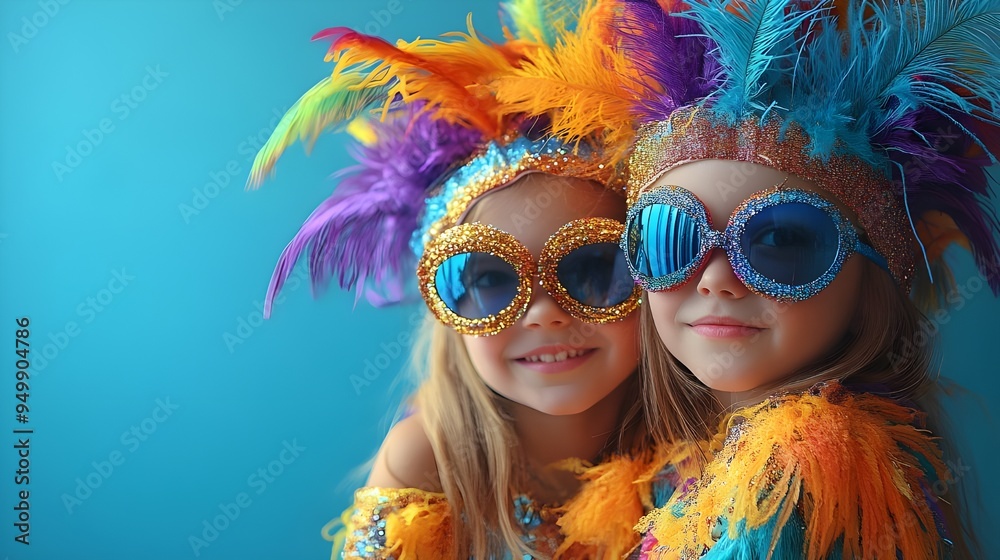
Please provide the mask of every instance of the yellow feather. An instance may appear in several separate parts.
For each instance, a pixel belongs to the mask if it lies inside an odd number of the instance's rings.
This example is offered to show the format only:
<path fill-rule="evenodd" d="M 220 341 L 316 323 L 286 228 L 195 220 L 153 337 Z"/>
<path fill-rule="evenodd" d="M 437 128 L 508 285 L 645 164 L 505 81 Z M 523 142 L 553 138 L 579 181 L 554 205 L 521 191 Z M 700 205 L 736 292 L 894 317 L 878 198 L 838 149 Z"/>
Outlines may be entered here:
<path fill-rule="evenodd" d="M 582 12 L 575 33 L 560 28 L 555 46 L 539 45 L 519 68 L 495 81 L 492 86 L 505 114 L 551 115 L 554 134 L 565 140 L 574 142 L 595 134 L 602 135 L 613 164 L 623 157 L 633 134 L 630 119 L 631 98 L 626 86 L 635 74 L 623 55 L 615 51 L 609 41 L 609 19 L 612 15 L 610 3 L 591 0 Z"/>
<path fill-rule="evenodd" d="M 919 414 L 882 397 L 851 393 L 832 381 L 815 393 L 779 397 L 739 412 L 740 422 L 725 422 L 722 433 L 738 433 L 708 465 L 693 491 L 645 517 L 643 523 L 653 525 L 652 534 L 667 551 L 663 557 L 712 546 L 715 521 L 724 514 L 728 518 L 729 536 L 735 539 L 742 520 L 748 530 L 757 528 L 778 517 L 771 545 L 772 553 L 779 534 L 795 509 L 800 507 L 805 527 L 803 557 L 812 560 L 826 558 L 840 545 L 843 558 L 895 558 L 898 549 L 904 558 L 937 556 L 941 542 L 931 510 L 920 487 L 929 480 L 915 454 L 925 459 L 933 470 L 931 475 L 943 480 L 947 475 L 934 439 L 914 426 Z M 678 506 L 684 512 L 681 518 L 673 513 Z"/>
<path fill-rule="evenodd" d="M 443 34 L 442 39 L 417 39 L 410 42 L 400 41 L 394 46 L 362 37 L 347 42 L 346 48 L 331 55 L 336 62 L 333 74 L 333 80 L 350 73 L 362 73 L 366 77 L 351 87 L 358 89 L 388 87 L 383 106 L 383 116 L 398 97 L 405 102 L 425 101 L 435 117 L 446 121 L 476 128 L 488 136 L 497 136 L 502 132 L 503 124 L 495 98 L 481 86 L 513 70 L 522 57 L 521 49 L 528 48 L 526 43 L 516 42 L 504 46 L 484 42 L 475 31 L 470 16 L 467 21 L 468 31 Z"/>

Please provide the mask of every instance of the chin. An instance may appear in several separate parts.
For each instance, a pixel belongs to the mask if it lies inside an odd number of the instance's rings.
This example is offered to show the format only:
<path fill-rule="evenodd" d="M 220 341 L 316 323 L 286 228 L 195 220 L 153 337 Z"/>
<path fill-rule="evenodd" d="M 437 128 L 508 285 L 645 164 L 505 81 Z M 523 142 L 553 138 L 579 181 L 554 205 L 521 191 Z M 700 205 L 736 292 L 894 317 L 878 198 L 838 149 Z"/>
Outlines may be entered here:
<path fill-rule="evenodd" d="M 729 393 L 740 393 L 754 390 L 764 385 L 754 378 L 737 375 L 731 375 L 723 378 L 717 377 L 712 377 L 704 375 L 694 375 L 699 381 L 711 390 Z"/>
<path fill-rule="evenodd" d="M 551 416 L 568 416 L 582 413 L 590 409 L 594 403 L 566 402 L 558 402 L 536 403 L 538 405 L 530 407 L 538 411 Z"/>

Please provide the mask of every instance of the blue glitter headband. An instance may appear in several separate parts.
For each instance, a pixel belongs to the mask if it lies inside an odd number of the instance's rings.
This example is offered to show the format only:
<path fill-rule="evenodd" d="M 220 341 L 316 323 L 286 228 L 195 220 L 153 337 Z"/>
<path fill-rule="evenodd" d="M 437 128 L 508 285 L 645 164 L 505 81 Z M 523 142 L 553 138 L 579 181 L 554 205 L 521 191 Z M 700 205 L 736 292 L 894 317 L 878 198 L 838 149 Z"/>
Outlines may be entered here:
<path fill-rule="evenodd" d="M 506 136 L 502 141 L 489 141 L 471 160 L 444 178 L 442 182 L 425 201 L 425 208 L 418 227 L 411 238 L 410 246 L 416 257 L 420 258 L 428 242 L 444 231 L 458 224 L 473 203 L 488 192 L 508 186 L 523 175 L 536 172 L 594 180 L 624 196 L 624 184 L 614 176 L 613 170 L 604 164 L 599 151 L 587 144 L 567 144 L 550 137 L 532 138 L 519 134 Z"/>

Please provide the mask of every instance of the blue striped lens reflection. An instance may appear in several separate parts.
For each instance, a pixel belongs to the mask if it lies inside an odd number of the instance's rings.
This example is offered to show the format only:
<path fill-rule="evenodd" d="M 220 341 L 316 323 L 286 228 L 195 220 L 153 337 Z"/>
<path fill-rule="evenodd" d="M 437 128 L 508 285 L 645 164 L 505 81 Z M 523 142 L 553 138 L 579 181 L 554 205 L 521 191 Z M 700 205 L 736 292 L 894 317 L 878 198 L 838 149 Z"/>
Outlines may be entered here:
<path fill-rule="evenodd" d="M 652 204 L 641 209 L 636 217 L 628 225 L 627 236 L 628 256 L 634 268 L 642 275 L 652 278 L 663 277 L 682 269 L 694 262 L 699 254 L 701 242 L 701 233 L 696 219 L 676 207 L 663 204 Z"/>

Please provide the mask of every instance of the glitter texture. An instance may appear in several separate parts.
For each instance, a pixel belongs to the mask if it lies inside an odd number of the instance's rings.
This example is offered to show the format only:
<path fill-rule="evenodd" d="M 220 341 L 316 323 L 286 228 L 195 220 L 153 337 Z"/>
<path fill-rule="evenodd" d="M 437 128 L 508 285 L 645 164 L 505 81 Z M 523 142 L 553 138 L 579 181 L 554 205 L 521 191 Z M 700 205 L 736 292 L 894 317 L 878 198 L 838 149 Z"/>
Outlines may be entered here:
<path fill-rule="evenodd" d="M 904 211 L 901 196 L 896 194 L 886 175 L 853 156 L 832 155 L 824 161 L 808 157 L 810 140 L 794 122 L 784 129 L 778 120 L 772 118 L 763 126 L 752 120 L 744 121 L 738 126 L 716 123 L 698 114 L 698 109 L 681 109 L 672 114 L 670 119 L 645 125 L 640 129 L 629 165 L 628 201 L 630 205 L 664 173 L 685 163 L 699 160 L 714 159 L 751 162 L 774 168 L 812 182 L 841 201 L 858 216 L 859 224 L 870 240 L 874 249 L 887 260 L 892 276 L 905 292 L 909 291 L 915 264 L 915 239 Z"/>
<path fill-rule="evenodd" d="M 427 514 L 442 520 L 435 528 L 437 539 L 452 539 L 450 506 L 444 494 L 414 489 L 394 489 L 375 487 L 366 487 L 355 491 L 355 499 L 346 528 L 346 541 L 343 550 L 342 558 L 374 560 L 393 560 L 401 551 L 400 540 L 405 537 L 405 526 L 409 524 L 400 522 L 405 516 Z M 557 524 L 561 510 L 557 508 L 537 505 L 529 496 L 519 495 L 513 499 L 515 521 L 520 530 L 523 542 L 534 550 L 549 557 L 554 555 L 561 541 L 561 533 Z M 387 519 L 396 515 L 395 530 L 391 536 L 386 534 Z"/>
<path fill-rule="evenodd" d="M 418 266 L 417 273 L 421 293 L 429 308 L 441 322 L 462 334 L 484 336 L 497 333 L 513 324 L 526 311 L 531 295 L 531 281 L 534 274 L 534 261 L 530 252 L 512 235 L 491 226 L 479 223 L 458 225 L 446 231 L 429 244 Z M 496 314 L 474 319 L 463 317 L 452 311 L 440 296 L 436 286 L 436 273 L 441 264 L 448 259 L 462 253 L 481 252 L 498 257 L 511 265 L 518 275 L 519 283 L 515 297 L 508 306 Z"/>
<path fill-rule="evenodd" d="M 608 307 L 598 307 L 584 304 L 573 298 L 558 279 L 558 263 L 571 252 L 588 244 L 603 243 L 618 244 L 625 226 L 616 220 L 605 218 L 584 218 L 568 223 L 555 232 L 546 243 L 540 258 L 538 272 L 541 284 L 563 309 L 575 317 L 590 323 L 603 323 L 621 320 L 628 316 L 639 306 L 641 291 L 638 286 L 633 286 L 631 295 L 621 303 Z"/>
<path fill-rule="evenodd" d="M 546 241 L 537 266 L 530 252 L 512 235 L 490 225 L 479 223 L 461 224 L 447 230 L 429 243 L 417 269 L 420 291 L 430 309 L 441 322 L 462 334 L 484 336 L 495 334 L 514 324 L 525 312 L 531 299 L 532 281 L 537 274 L 541 286 L 569 313 L 577 319 L 590 323 L 604 323 L 624 319 L 638 307 L 641 295 L 639 288 L 634 287 L 629 297 L 619 304 L 605 308 L 586 305 L 572 298 L 557 277 L 559 261 L 573 251 L 591 243 L 616 243 L 620 238 L 625 225 L 612 219 L 591 217 L 573 221 L 561 227 Z M 466 318 L 455 313 L 441 297 L 436 285 L 437 272 L 442 263 L 457 255 L 472 252 L 487 253 L 503 260 L 511 266 L 518 276 L 518 288 L 512 301 L 500 312 L 483 318 Z"/>
<path fill-rule="evenodd" d="M 415 507 L 449 509 L 445 494 L 432 493 L 414 489 L 391 489 L 367 487 L 355 491 L 355 503 L 351 514 L 343 552 L 343 558 L 388 560 L 392 556 L 387 556 L 386 543 L 386 517 L 411 505 Z"/>
<path fill-rule="evenodd" d="M 660 186 L 642 193 L 636 202 L 630 206 L 627 218 L 629 236 L 622 236 L 621 245 L 627 256 L 630 270 L 640 285 L 648 291 L 668 291 L 680 288 L 702 267 L 710 251 L 718 247 L 725 250 L 735 274 L 746 287 L 755 294 L 785 303 L 801 301 L 814 296 L 830 284 L 839 272 L 847 258 L 857 251 L 885 269 L 885 261 L 861 242 L 854 227 L 841 213 L 835 205 L 815 192 L 777 186 L 754 194 L 734 210 L 724 232 L 715 231 L 706 208 L 694 194 L 678 186 Z M 798 285 L 783 284 L 765 276 L 753 269 L 741 246 L 745 226 L 752 217 L 766 208 L 787 203 L 802 203 L 821 210 L 830 216 L 837 230 L 839 243 L 835 258 L 824 273 L 809 283 Z M 664 235 L 660 231 L 642 232 L 637 226 L 642 210 L 653 205 L 663 205 L 675 207 L 692 218 L 699 231 L 700 245 L 689 263 L 666 275 L 655 277 L 646 275 L 638 268 L 639 250 L 642 235 Z M 690 241 L 685 239 L 670 240 L 675 244 Z"/>
<path fill-rule="evenodd" d="M 417 257 L 421 256 L 428 242 L 458 223 L 475 200 L 489 192 L 509 185 L 523 175 L 534 172 L 593 180 L 620 194 L 625 194 L 625 181 L 606 164 L 600 152 L 587 144 L 569 145 L 552 138 L 532 139 L 511 133 L 498 142 L 489 142 L 468 162 L 446 176 L 441 185 L 427 198 L 420 225 L 411 237 L 411 248 Z"/>

